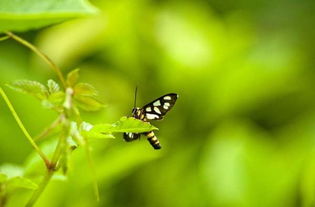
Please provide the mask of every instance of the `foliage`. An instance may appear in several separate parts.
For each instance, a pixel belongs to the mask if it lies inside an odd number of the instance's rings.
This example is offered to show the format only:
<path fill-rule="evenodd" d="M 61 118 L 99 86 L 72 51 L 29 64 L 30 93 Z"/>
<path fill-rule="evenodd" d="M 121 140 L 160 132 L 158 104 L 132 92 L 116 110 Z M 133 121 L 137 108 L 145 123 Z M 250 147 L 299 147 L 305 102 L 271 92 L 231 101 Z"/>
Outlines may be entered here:
<path fill-rule="evenodd" d="M 75 118 L 70 120 L 67 144 L 69 148 L 63 156 L 62 164 L 37 202 L 36 207 L 48 207 L 63 206 L 67 207 L 102 206 L 125 207 L 144 206 L 148 207 L 167 206 L 221 206 L 245 207 L 260 206 L 276 207 L 315 206 L 314 129 L 315 118 L 314 73 L 314 32 L 311 26 L 314 21 L 314 1 L 234 1 L 207 0 L 187 1 L 148 1 L 124 0 L 110 1 L 92 0 L 101 12 L 95 15 L 73 20 L 60 24 L 18 34 L 46 53 L 61 69 L 64 75 L 74 68 L 80 68 L 80 77 L 77 90 L 90 92 L 96 88 L 98 92 L 92 98 L 107 105 L 98 111 L 88 112 L 80 109 L 77 102 L 72 105 L 79 110 L 82 123 Z M 121 117 L 129 114 L 133 105 L 135 85 L 139 88 L 137 103 L 140 107 L 159 96 L 171 92 L 179 93 L 181 99 L 164 120 L 158 123 L 159 129 L 156 134 L 163 148 L 155 152 L 145 140 L 124 143 L 120 133 L 107 134 L 97 132 L 98 125 L 107 129 Z M 0 85 L 17 80 L 36 80 L 48 89 L 47 79 L 56 80 L 65 99 L 67 94 L 64 85 L 38 57 L 3 34 L 0 43 Z M 48 157 L 52 158 L 62 128 L 58 118 L 59 110 L 47 110 L 34 98 L 4 88 L 13 105 L 28 131 L 35 139 L 40 148 Z M 4 103 L 0 99 L 0 163 L 17 163 L 24 168 L 24 177 L 39 185 L 47 170 L 42 160 L 25 140 Z M 91 150 L 100 189 L 100 202 L 96 202 L 92 194 L 90 165 L 86 162 L 86 148 Z M 6 207 L 24 206 L 33 190 L 18 189 L 9 199 Z M 50 130 L 52 120 L 58 126 Z M 79 82 L 87 83 L 94 87 L 83 86 Z M 90 136 L 85 144 L 85 132 Z M 73 117 L 75 110 L 66 112 Z"/>
<path fill-rule="evenodd" d="M 36 29 L 45 26 L 64 21 L 73 18 L 95 13 L 95 9 L 85 0 L 65 0 L 61 1 L 47 0 L 43 1 L 33 0 L 14 1 L 10 0 L 2 0 L 0 3 L 0 31 L 4 31 L 8 30 L 15 31 L 23 31 L 31 29 Z"/>

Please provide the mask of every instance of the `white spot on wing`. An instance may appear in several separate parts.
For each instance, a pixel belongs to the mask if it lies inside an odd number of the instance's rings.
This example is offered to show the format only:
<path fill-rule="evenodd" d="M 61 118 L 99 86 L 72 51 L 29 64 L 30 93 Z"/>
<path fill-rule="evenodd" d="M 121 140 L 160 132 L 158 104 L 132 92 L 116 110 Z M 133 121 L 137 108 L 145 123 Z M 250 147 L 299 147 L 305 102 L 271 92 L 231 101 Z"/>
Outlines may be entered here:
<path fill-rule="evenodd" d="M 147 107 L 146 110 L 147 112 L 151 112 L 151 107 Z"/>
<path fill-rule="evenodd" d="M 159 114 L 161 114 L 161 112 L 158 107 L 154 107 L 154 111 Z"/>
<path fill-rule="evenodd" d="M 147 119 L 153 120 L 151 119 L 159 118 L 159 116 L 155 114 L 149 114 L 147 113 L 146 115 Z"/>
<path fill-rule="evenodd" d="M 170 106 L 170 103 L 166 102 L 165 104 L 164 102 L 163 108 L 167 110 Z"/>
<path fill-rule="evenodd" d="M 161 105 L 160 100 L 158 100 L 154 102 L 153 105 L 156 106 L 160 106 Z"/>
<path fill-rule="evenodd" d="M 166 96 L 162 99 L 167 100 L 171 100 L 171 97 L 170 96 Z"/>

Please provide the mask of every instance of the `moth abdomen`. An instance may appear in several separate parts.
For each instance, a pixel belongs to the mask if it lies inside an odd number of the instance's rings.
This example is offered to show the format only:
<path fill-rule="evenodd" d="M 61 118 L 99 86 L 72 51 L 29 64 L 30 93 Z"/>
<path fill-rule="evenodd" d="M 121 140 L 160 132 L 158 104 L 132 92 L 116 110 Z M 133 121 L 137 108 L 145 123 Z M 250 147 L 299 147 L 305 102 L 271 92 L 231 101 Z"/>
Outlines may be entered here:
<path fill-rule="evenodd" d="M 161 149 L 161 146 L 159 141 L 155 135 L 153 131 L 149 131 L 151 132 L 146 133 L 147 138 L 150 143 L 153 147 L 155 149 Z"/>

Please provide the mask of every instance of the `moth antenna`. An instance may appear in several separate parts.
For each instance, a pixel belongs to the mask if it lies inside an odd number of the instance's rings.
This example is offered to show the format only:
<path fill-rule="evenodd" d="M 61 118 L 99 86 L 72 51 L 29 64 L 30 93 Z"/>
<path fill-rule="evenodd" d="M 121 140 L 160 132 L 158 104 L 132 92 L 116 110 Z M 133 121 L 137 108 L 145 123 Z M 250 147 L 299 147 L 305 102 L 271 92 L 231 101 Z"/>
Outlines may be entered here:
<path fill-rule="evenodd" d="M 136 104 L 137 94 L 137 85 L 135 89 L 134 102 L 134 108 L 136 108 Z"/>

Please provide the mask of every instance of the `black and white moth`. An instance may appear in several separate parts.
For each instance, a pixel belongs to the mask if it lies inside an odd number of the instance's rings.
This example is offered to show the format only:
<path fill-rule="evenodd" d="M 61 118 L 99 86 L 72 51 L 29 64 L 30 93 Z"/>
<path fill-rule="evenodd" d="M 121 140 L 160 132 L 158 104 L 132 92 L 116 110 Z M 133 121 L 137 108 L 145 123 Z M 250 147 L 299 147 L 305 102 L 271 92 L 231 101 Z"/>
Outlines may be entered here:
<path fill-rule="evenodd" d="M 152 120 L 162 120 L 165 115 L 174 105 L 176 101 L 179 96 L 175 93 L 170 93 L 165 95 L 164 95 L 151 102 L 147 104 L 141 108 L 137 107 L 134 107 L 132 111 L 132 117 L 139 119 L 143 121 L 148 122 Z M 161 146 L 159 141 L 152 130 L 151 132 L 139 133 L 124 133 L 123 137 L 125 141 L 129 142 L 140 138 L 141 134 L 142 134 L 146 135 L 148 140 L 155 150 L 156 149 L 161 149 Z"/>

